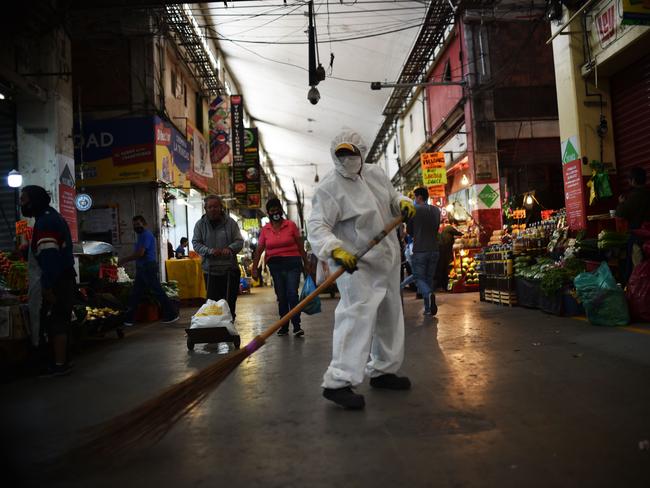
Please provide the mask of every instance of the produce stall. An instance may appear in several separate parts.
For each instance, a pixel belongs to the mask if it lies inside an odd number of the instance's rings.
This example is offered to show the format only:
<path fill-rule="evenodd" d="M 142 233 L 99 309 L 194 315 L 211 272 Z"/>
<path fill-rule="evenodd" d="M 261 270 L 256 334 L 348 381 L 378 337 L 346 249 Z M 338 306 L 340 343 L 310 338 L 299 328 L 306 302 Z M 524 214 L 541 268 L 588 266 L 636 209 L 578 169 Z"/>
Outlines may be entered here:
<path fill-rule="evenodd" d="M 166 275 L 168 281 L 175 281 L 178 285 L 178 296 L 181 300 L 196 299 L 206 299 L 206 289 L 202 271 L 200 258 L 184 258 L 182 259 L 172 259 L 165 261 Z"/>
<path fill-rule="evenodd" d="M 448 291 L 455 293 L 468 292 L 475 292 L 479 291 L 479 276 L 475 256 L 481 252 L 480 242 L 478 232 L 478 228 L 474 226 L 470 226 L 464 229 L 459 229 L 464 232 L 462 236 L 455 239 L 453 246 L 453 256 L 449 272 L 449 279 L 447 287 Z"/>

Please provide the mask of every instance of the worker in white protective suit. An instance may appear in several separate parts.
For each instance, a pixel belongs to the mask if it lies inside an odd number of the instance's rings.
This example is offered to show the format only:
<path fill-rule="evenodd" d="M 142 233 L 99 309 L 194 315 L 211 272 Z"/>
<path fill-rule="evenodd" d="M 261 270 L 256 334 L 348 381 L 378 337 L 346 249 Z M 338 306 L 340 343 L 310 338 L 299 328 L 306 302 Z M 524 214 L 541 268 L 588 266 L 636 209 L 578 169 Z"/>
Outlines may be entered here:
<path fill-rule="evenodd" d="M 324 397 L 346 408 L 359 410 L 365 406 L 364 397 L 351 389 L 363 381 L 365 372 L 370 378 L 371 387 L 398 390 L 407 390 L 411 386 L 409 378 L 396 376 L 403 360 L 404 348 L 404 324 L 400 290 L 400 249 L 396 233 L 392 232 L 357 262 L 355 254 L 361 250 L 399 214 L 410 218 L 416 213 L 412 201 L 398 193 L 380 167 L 362 163 L 367 147 L 359 135 L 351 131 L 346 131 L 335 138 L 330 147 L 335 169 L 325 176 L 315 190 L 308 226 L 309 243 L 320 260 L 329 260 L 331 268 L 341 266 L 347 270 L 337 281 L 341 299 L 336 309 L 333 337 L 333 355 L 322 384 Z"/>

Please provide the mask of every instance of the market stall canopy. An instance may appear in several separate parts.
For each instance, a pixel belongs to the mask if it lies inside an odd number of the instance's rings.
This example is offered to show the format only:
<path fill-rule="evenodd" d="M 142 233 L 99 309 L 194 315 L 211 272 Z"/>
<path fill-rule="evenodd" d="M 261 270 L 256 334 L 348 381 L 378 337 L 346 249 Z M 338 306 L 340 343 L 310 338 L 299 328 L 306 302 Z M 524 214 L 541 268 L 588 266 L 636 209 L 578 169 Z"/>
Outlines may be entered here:
<path fill-rule="evenodd" d="M 321 177 L 333 168 L 330 153 L 330 141 L 345 127 L 357 130 L 371 145 L 383 121 L 382 110 L 390 94 L 390 90 L 370 91 L 370 81 L 395 81 L 411 49 L 428 9 L 430 1 L 386 0 L 314 0 L 314 9 L 320 62 L 326 70 L 326 79 L 317 85 L 321 100 L 314 106 L 308 100 L 308 3 L 304 1 L 276 1 L 227 2 L 211 3 L 200 11 L 207 14 L 213 27 L 209 29 L 216 38 L 230 71 L 236 78 L 252 121 L 258 128 L 286 196 L 290 200 L 297 200 L 292 179 L 296 179 L 299 191 L 304 191 L 307 215 L 317 174 Z"/>

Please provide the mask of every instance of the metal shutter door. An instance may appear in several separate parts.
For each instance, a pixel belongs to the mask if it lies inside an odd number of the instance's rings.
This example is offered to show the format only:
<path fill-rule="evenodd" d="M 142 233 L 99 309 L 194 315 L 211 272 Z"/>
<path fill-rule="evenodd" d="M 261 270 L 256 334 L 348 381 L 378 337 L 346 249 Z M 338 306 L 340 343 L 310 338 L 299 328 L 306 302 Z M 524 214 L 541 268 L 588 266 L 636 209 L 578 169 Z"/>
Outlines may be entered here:
<path fill-rule="evenodd" d="M 625 192 L 628 188 L 628 171 L 635 166 L 644 167 L 650 176 L 650 56 L 646 56 L 613 76 L 611 85 L 612 109 L 614 137 L 617 171 L 617 180 L 620 192 Z"/>
<path fill-rule="evenodd" d="M 16 213 L 15 198 L 16 191 L 12 188 L 8 187 L 6 179 L 8 172 L 16 167 L 16 142 L 15 129 L 16 125 L 14 104 L 8 100 L 2 100 L 0 103 L 0 250 L 13 250 L 15 246 L 14 238 L 15 232 Z"/>

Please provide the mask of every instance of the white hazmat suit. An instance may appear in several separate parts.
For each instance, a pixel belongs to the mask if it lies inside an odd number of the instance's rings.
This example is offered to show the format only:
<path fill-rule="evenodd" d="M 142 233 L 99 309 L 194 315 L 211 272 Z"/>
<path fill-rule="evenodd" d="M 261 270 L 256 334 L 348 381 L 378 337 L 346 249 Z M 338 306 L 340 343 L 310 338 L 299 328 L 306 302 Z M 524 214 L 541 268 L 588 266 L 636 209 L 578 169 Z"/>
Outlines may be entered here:
<path fill-rule="evenodd" d="M 404 352 L 404 323 L 400 292 L 400 248 L 396 233 L 392 232 L 358 261 L 358 270 L 351 274 L 346 272 L 336 281 L 341 297 L 335 312 L 332 360 L 324 376 L 323 387 L 327 389 L 337 389 L 360 384 L 366 374 L 372 378 L 386 374 L 396 373 L 402 364 Z M 399 202 L 406 198 L 397 192 L 381 168 L 375 165 L 363 164 L 359 175 L 348 170 L 335 154 L 336 148 L 344 142 L 357 148 L 363 157 L 368 149 L 359 135 L 347 130 L 332 141 L 331 152 L 335 168 L 323 178 L 315 191 L 308 226 L 309 241 L 315 254 L 322 260 L 328 259 L 331 267 L 339 266 L 331 259 L 332 250 L 340 247 L 354 254 L 360 250 L 400 213 Z"/>

